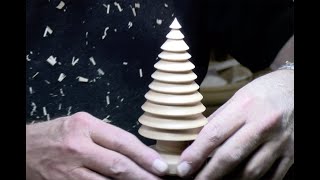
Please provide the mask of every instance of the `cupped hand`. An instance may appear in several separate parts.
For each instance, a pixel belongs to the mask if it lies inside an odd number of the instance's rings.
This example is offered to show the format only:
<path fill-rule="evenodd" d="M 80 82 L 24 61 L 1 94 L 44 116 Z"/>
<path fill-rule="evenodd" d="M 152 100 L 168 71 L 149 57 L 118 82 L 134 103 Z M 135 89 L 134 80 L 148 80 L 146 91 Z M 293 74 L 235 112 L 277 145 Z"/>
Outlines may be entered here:
<path fill-rule="evenodd" d="M 223 177 L 235 169 L 238 165 L 243 164 L 237 179 L 258 179 L 268 174 L 269 179 L 282 179 L 288 170 L 294 162 L 294 72 L 291 70 L 278 70 L 258 78 L 245 86 L 235 93 L 233 97 L 208 118 L 209 122 L 202 130 L 195 141 L 184 151 L 180 158 L 181 162 L 177 169 L 178 173 L 182 177 L 194 174 L 204 163 L 210 154 L 212 158 L 196 176 L 196 179 L 206 180 L 219 179 Z"/>
<path fill-rule="evenodd" d="M 145 179 L 147 180 L 160 179 L 156 176 L 164 175 L 167 170 L 167 164 L 165 164 L 158 153 L 146 146 L 133 135 L 121 129 L 106 123 L 98 119 L 87 113 L 80 112 L 70 116 L 60 118 L 50 121 L 26 126 L 26 173 L 27 179 L 34 180 L 46 179 L 49 180 L 89 180 L 122 179 Z"/>

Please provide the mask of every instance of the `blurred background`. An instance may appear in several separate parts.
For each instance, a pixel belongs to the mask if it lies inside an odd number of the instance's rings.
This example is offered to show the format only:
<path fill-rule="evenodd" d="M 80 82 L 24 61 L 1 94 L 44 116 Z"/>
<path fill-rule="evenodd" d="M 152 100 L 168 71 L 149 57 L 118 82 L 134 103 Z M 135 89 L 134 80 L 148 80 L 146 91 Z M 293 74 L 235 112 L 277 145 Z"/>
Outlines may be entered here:
<path fill-rule="evenodd" d="M 207 108 L 204 114 L 207 118 L 209 116 L 223 104 L 227 101 L 233 96 L 235 92 L 248 83 L 254 79 L 271 71 L 269 68 L 253 73 L 246 67 L 242 65 L 234 58 L 228 54 L 218 50 L 212 50 L 210 55 L 210 59 L 207 73 L 203 81 L 200 86 L 200 91 L 204 98 L 203 98 L 202 102 Z"/>

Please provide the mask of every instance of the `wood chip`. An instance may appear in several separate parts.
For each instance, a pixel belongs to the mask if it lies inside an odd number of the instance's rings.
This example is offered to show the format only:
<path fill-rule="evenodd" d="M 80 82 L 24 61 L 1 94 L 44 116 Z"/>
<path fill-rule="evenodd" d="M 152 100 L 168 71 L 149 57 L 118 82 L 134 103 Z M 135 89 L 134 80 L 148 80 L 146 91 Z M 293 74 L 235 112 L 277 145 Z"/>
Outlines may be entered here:
<path fill-rule="evenodd" d="M 53 66 L 57 63 L 56 59 L 57 58 L 52 56 L 52 54 L 47 60 L 47 62 Z"/>
<path fill-rule="evenodd" d="M 120 5 L 119 3 L 115 2 L 114 1 L 114 5 L 117 6 L 117 7 L 120 13 L 122 10 L 123 10 Z"/>
<path fill-rule="evenodd" d="M 131 23 L 133 22 L 129 21 L 128 26 L 129 30 L 131 28 L 133 24 Z"/>
<path fill-rule="evenodd" d="M 66 4 L 62 1 L 60 1 L 60 2 L 56 8 L 58 9 L 62 9 L 65 5 Z"/>
<path fill-rule="evenodd" d="M 90 80 L 87 78 L 83 78 L 85 77 L 78 76 L 77 78 L 79 82 L 88 82 Z"/>
<path fill-rule="evenodd" d="M 162 23 L 162 20 L 160 19 L 156 19 L 156 23 L 159 25 L 163 24 Z"/>
<path fill-rule="evenodd" d="M 58 79 L 59 83 L 60 82 L 67 76 L 63 73 L 61 73 Z"/>
<path fill-rule="evenodd" d="M 47 26 L 44 32 L 43 37 L 47 37 L 49 35 L 47 34 L 52 34 L 53 32 L 53 30 L 48 26 Z"/>
<path fill-rule="evenodd" d="M 93 65 L 96 65 L 96 63 L 93 57 L 90 57 L 89 59 Z"/>
<path fill-rule="evenodd" d="M 78 57 L 76 60 L 74 56 L 72 59 L 71 65 L 72 63 L 72 67 L 73 66 L 78 63 L 79 59 Z"/>
<path fill-rule="evenodd" d="M 109 14 L 110 9 L 110 5 L 108 4 L 109 5 L 103 4 L 104 7 L 107 8 L 107 14 Z"/>
<path fill-rule="evenodd" d="M 43 108 L 43 115 L 46 116 L 47 115 L 47 111 L 45 105 Z"/>
<path fill-rule="evenodd" d="M 103 70 L 99 68 L 97 71 L 98 71 L 98 74 L 102 76 L 103 74 L 104 76 L 104 71 Z"/>

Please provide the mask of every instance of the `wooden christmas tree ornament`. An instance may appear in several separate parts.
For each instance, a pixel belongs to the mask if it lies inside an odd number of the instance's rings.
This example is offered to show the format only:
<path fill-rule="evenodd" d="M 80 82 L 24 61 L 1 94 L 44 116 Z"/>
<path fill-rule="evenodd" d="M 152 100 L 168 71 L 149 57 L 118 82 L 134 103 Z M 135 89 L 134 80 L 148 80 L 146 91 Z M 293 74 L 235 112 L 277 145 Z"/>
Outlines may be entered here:
<path fill-rule="evenodd" d="M 153 81 L 149 86 L 150 90 L 145 94 L 146 102 L 141 106 L 145 113 L 139 118 L 139 122 L 143 125 L 139 128 L 139 133 L 146 138 L 157 140 L 156 145 L 152 146 L 164 159 L 169 164 L 169 175 L 176 175 L 176 169 L 179 162 L 179 158 L 184 149 L 195 139 L 202 128 L 207 122 L 206 117 L 201 114 L 205 111 L 205 107 L 201 102 L 203 96 L 198 92 L 199 86 L 195 81 L 198 76 L 192 71 L 195 67 L 193 63 L 188 60 L 192 57 L 187 51 L 190 47 L 183 41 L 184 36 L 179 29 L 182 29 L 176 17 L 170 26 L 171 31 L 166 35 L 167 41 L 161 46 L 162 52 L 157 56 L 161 59 L 153 66 L 157 69 L 152 75 Z"/>

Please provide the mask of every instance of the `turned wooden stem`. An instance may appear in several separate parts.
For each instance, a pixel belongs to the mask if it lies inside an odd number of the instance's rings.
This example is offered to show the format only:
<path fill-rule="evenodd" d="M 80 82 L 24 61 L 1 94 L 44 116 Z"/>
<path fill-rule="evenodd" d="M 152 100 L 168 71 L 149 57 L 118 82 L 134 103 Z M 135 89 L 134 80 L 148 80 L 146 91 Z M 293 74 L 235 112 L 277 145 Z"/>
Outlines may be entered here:
<path fill-rule="evenodd" d="M 188 141 L 162 141 L 158 140 L 156 144 L 156 149 L 160 151 L 170 152 L 175 153 L 181 154 L 186 147 L 187 149 L 187 146 L 191 143 Z"/>

